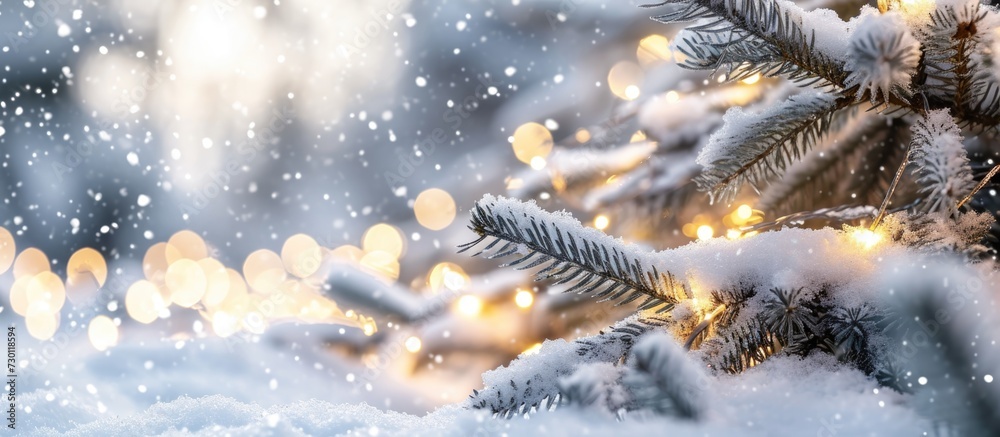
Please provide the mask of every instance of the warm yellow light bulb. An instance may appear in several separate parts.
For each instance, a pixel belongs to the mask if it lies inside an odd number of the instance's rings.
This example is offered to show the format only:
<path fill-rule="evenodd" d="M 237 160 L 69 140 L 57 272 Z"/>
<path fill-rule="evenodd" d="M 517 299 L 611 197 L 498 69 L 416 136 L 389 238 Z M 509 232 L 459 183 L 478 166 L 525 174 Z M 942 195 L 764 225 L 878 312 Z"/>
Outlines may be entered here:
<path fill-rule="evenodd" d="M 476 316 L 480 314 L 483 307 L 483 303 L 481 299 L 472 295 L 464 295 L 457 301 L 457 308 L 459 312 L 467 316 Z"/>
<path fill-rule="evenodd" d="M 748 205 L 743 204 L 739 206 L 736 211 L 736 216 L 741 220 L 745 221 L 751 218 L 753 214 L 752 208 Z"/>
<path fill-rule="evenodd" d="M 878 244 L 882 239 L 882 235 L 877 232 L 867 229 L 861 228 L 857 228 L 851 231 L 851 237 L 863 248 L 867 250 L 872 248 Z"/>
<path fill-rule="evenodd" d="M 524 290 L 519 290 L 515 295 L 515 302 L 518 307 L 522 308 L 526 308 L 530 307 L 533 303 L 534 297 L 532 292 Z"/>
<path fill-rule="evenodd" d="M 422 346 L 421 340 L 418 337 L 412 336 L 405 340 L 404 345 L 407 351 L 411 353 L 416 353 L 420 351 Z"/>
<path fill-rule="evenodd" d="M 714 236 L 714 232 L 713 228 L 709 225 L 702 225 L 697 228 L 696 236 L 700 240 L 706 240 L 710 239 Z"/>
<path fill-rule="evenodd" d="M 641 92 L 639 87 L 634 85 L 628 85 L 625 90 L 625 96 L 627 100 L 633 100 L 639 97 Z"/>
<path fill-rule="evenodd" d="M 594 220 L 594 227 L 600 230 L 605 230 L 610 224 L 610 220 L 607 216 L 603 215 L 598 215 Z"/>

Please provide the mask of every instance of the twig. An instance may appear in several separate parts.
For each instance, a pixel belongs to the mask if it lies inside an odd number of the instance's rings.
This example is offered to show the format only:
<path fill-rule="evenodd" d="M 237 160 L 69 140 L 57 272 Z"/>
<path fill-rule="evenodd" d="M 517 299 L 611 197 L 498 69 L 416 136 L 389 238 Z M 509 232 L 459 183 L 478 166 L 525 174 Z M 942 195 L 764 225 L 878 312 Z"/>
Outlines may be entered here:
<path fill-rule="evenodd" d="M 870 230 L 875 230 L 882 220 L 883 220 L 891 198 L 904 172 L 909 160 L 911 149 L 909 143 L 907 146 L 905 155 L 881 204 L 877 215 L 870 228 Z"/>
<path fill-rule="evenodd" d="M 996 175 L 1000 169 L 1000 163 L 999 165 L 994 166 L 973 190 L 958 203 L 956 209 L 959 209 L 972 199 L 972 197 L 986 185 L 992 177 Z"/>

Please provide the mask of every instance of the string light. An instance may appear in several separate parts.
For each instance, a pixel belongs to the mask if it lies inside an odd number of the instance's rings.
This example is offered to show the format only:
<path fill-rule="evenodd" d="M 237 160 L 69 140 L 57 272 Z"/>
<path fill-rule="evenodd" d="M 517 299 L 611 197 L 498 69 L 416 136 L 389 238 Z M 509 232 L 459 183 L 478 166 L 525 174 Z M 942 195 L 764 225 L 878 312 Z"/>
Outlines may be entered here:
<path fill-rule="evenodd" d="M 518 307 L 523 308 L 529 308 L 533 304 L 534 296 L 532 292 L 524 290 L 518 290 L 515 296 L 515 302 Z"/>
<path fill-rule="evenodd" d="M 457 308 L 460 313 L 472 317 L 479 315 L 483 308 L 483 303 L 481 299 L 472 295 L 464 295 L 457 301 Z"/>
<path fill-rule="evenodd" d="M 545 168 L 547 164 L 546 159 L 540 156 L 536 156 L 531 159 L 530 164 L 529 164 L 532 169 L 537 170 L 541 170 Z"/>
<path fill-rule="evenodd" d="M 736 216 L 740 219 L 744 221 L 748 220 L 752 217 L 753 213 L 752 208 L 748 205 L 743 204 L 739 206 L 736 211 Z"/>
<path fill-rule="evenodd" d="M 420 351 L 422 346 L 422 342 L 418 337 L 412 336 L 405 340 L 404 345 L 407 351 L 411 353 L 416 353 Z"/>
<path fill-rule="evenodd" d="M 468 280 L 468 276 L 461 267 L 456 264 L 448 262 L 443 262 L 434 266 L 434 267 L 428 275 L 427 282 L 432 293 L 437 293 L 447 289 L 453 291 L 457 291 L 465 287 Z"/>
<path fill-rule="evenodd" d="M 696 235 L 699 240 L 706 240 L 711 239 L 714 235 L 714 231 L 711 226 L 706 224 L 707 225 L 702 225 L 697 228 Z"/>
<path fill-rule="evenodd" d="M 633 85 L 629 85 L 625 90 L 625 96 L 627 100 L 634 100 L 640 96 L 640 90 L 638 86 Z"/>
<path fill-rule="evenodd" d="M 133 282 L 125 292 L 124 307 L 129 317 L 145 325 L 170 316 L 169 305 L 193 308 L 212 325 L 212 330 L 222 338 L 243 330 L 260 334 L 272 320 L 288 319 L 345 324 L 361 328 L 366 335 L 373 335 L 377 330 L 374 320 L 351 312 L 343 313 L 332 300 L 321 295 L 317 285 L 300 279 L 314 275 L 318 270 L 324 251 L 312 238 L 304 234 L 293 235 L 284 243 L 282 256 L 268 250 L 258 250 L 246 258 L 243 269 L 256 294 L 247 293 L 247 283 L 239 272 L 226 267 L 218 260 L 209 256 L 209 246 L 193 231 L 179 231 L 166 242 L 155 243 L 144 253 L 142 269 L 146 279 Z M 99 251 L 84 247 L 71 255 L 66 264 L 66 281 L 51 271 L 49 257 L 38 248 L 29 248 L 16 255 L 13 237 L 4 228 L 0 228 L 0 273 L 13 269 L 14 279 L 9 288 L 10 309 L 24 317 L 30 336 L 40 340 L 51 339 L 59 327 L 61 312 L 68 297 L 78 306 L 88 304 L 82 298 L 98 290 L 108 279 L 108 265 Z M 101 315 L 88 322 L 88 336 L 95 349 L 105 350 L 119 342 L 118 322 Z M 387 225 L 375 229 L 367 243 L 371 246 L 393 250 L 395 254 L 374 250 L 392 260 L 398 275 L 397 256 L 403 252 L 402 236 L 396 228 Z M 444 287 L 461 288 L 469 278 L 456 266 L 455 271 L 447 272 L 443 280 Z M 369 254 L 354 246 L 345 246 L 336 255 L 357 260 Z M 269 294 L 279 293 L 286 298 L 277 302 Z M 298 278 L 287 279 L 286 269 Z M 198 321 L 194 328 L 196 333 L 202 332 Z M 268 305 L 272 310 L 260 310 Z"/>
<path fill-rule="evenodd" d="M 594 220 L 594 227 L 602 231 L 606 229 L 610 224 L 610 219 L 605 215 L 598 215 Z"/>
<path fill-rule="evenodd" d="M 883 238 L 881 234 L 875 231 L 863 228 L 854 228 L 850 231 L 850 235 L 863 249 L 868 250 L 877 245 Z"/>

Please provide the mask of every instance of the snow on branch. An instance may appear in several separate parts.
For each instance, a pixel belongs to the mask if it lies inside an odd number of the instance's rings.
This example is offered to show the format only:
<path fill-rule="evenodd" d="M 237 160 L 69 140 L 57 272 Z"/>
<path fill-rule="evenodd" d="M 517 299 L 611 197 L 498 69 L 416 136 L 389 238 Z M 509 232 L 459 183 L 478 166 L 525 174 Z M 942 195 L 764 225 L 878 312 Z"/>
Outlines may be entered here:
<path fill-rule="evenodd" d="M 890 97 L 894 96 L 905 101 L 909 99 L 911 79 L 917 70 L 921 55 L 920 43 L 911 34 L 902 16 L 894 11 L 882 15 L 870 7 L 867 14 L 860 17 L 855 29 L 851 34 L 846 67 L 850 72 L 845 85 L 849 88 L 857 87 L 856 96 L 857 101 L 861 101 L 867 93 L 873 106 L 888 102 Z"/>
<path fill-rule="evenodd" d="M 675 44 L 688 58 L 685 66 L 696 69 L 725 69 L 728 78 L 738 79 L 760 73 L 770 76 L 783 74 L 793 80 L 843 87 L 847 76 L 843 63 L 847 25 L 830 10 L 805 11 L 790 1 L 776 0 L 667 0 L 649 7 L 668 5 L 681 5 L 678 9 L 653 18 L 665 23 L 686 22 L 707 19 L 702 23 L 688 28 L 680 34 Z"/>
<path fill-rule="evenodd" d="M 462 246 L 460 252 L 467 250 L 490 238 L 495 239 L 476 255 L 488 252 L 490 259 L 512 256 L 518 257 L 505 265 L 524 269 L 542 267 L 536 274 L 538 280 L 555 280 L 557 284 L 573 283 L 566 293 L 590 294 L 605 301 L 618 301 L 623 304 L 645 297 L 640 309 L 656 308 L 665 312 L 686 296 L 686 290 L 673 273 L 660 271 L 646 262 L 644 254 L 634 247 L 612 238 L 595 229 L 586 228 L 568 214 L 547 213 L 533 203 L 523 203 L 517 200 L 487 195 L 475 205 L 470 229 L 480 236 L 477 240 Z"/>
<path fill-rule="evenodd" d="M 756 114 L 748 114 L 738 107 L 731 108 L 725 115 L 723 127 L 713 134 L 706 146 L 698 156 L 697 162 L 705 167 L 703 172 L 696 180 L 700 188 L 712 191 L 713 201 L 732 199 L 746 182 L 757 188 L 769 178 L 783 171 L 795 160 L 800 159 L 824 134 L 833 129 L 835 113 L 851 104 L 850 99 L 841 98 L 825 93 L 807 93 L 794 96 L 782 103 L 766 109 Z"/>
<path fill-rule="evenodd" d="M 608 331 L 571 342 L 563 340 L 550 340 L 545 342 L 536 354 L 523 354 L 508 365 L 483 374 L 484 389 L 474 391 L 466 403 L 467 408 L 487 409 L 498 416 L 505 418 L 555 408 L 570 391 L 576 403 L 594 404 L 592 388 L 578 386 L 582 381 L 560 381 L 571 377 L 579 367 L 599 363 L 616 364 L 629 354 L 633 346 L 643 335 L 668 323 L 665 319 L 632 317 L 618 323 Z"/>
<path fill-rule="evenodd" d="M 922 210 L 929 213 L 940 212 L 955 216 L 960 201 L 974 190 L 975 184 L 960 130 L 947 110 L 934 110 L 919 118 L 912 128 L 912 155 L 915 165 L 914 174 L 918 177 L 917 181 L 921 187 L 920 192 L 925 195 L 926 203 Z"/>
<path fill-rule="evenodd" d="M 632 350 L 632 354 L 629 361 L 631 365 L 624 378 L 627 385 L 633 388 L 637 406 L 650 409 L 661 414 L 671 414 L 678 417 L 696 420 L 705 416 L 707 408 L 707 391 L 708 383 L 706 374 L 676 341 L 665 333 L 659 332 L 644 336 Z"/>

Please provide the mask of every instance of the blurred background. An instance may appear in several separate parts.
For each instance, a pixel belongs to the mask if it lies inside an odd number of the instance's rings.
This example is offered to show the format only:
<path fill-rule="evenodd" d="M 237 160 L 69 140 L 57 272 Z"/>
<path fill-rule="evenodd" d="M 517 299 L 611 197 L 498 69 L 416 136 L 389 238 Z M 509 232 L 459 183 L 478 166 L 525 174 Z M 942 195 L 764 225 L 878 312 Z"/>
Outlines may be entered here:
<path fill-rule="evenodd" d="M 466 227 L 469 208 L 486 192 L 538 199 L 548 210 L 571 209 L 586 223 L 632 240 L 665 230 L 655 245 L 663 248 L 753 221 L 750 207 L 709 215 L 653 213 L 654 223 L 627 224 L 633 210 L 670 210 L 677 197 L 688 196 L 693 152 L 729 105 L 761 98 L 759 77 L 728 85 L 726 93 L 677 121 L 691 136 L 675 135 L 670 145 L 654 141 L 668 114 L 638 106 L 653 101 L 684 111 L 684 95 L 700 96 L 710 77 L 678 68 L 670 41 L 676 29 L 654 22 L 637 1 L 561 0 L 444 1 L 190 0 L 0 1 L 0 151 L 0 269 L 5 321 L 26 328 L 22 369 L 38 368 L 39 403 L 54 392 L 99 398 L 86 414 L 190 395 L 219 393 L 275 402 L 314 397 L 366 402 L 416 414 L 464 398 L 481 383 L 480 374 L 538 346 L 546 338 L 572 338 L 596 332 L 634 309 L 592 304 L 512 270 L 495 271 L 497 263 L 456 253 L 457 245 L 475 239 Z M 613 191 L 582 199 L 572 190 L 611 182 L 645 162 L 653 162 Z M 90 393 L 64 389 L 83 374 L 117 388 Z M 299 362 L 316 377 L 270 369 Z M 608 160 L 599 153 L 619 144 L 627 146 Z M 42 352 L 51 343 L 64 344 L 53 357 Z M 583 144 L 597 155 L 572 155 Z M 588 183 L 574 184 L 583 167 Z M 651 200 L 649 192 L 667 192 L 671 195 Z"/>

